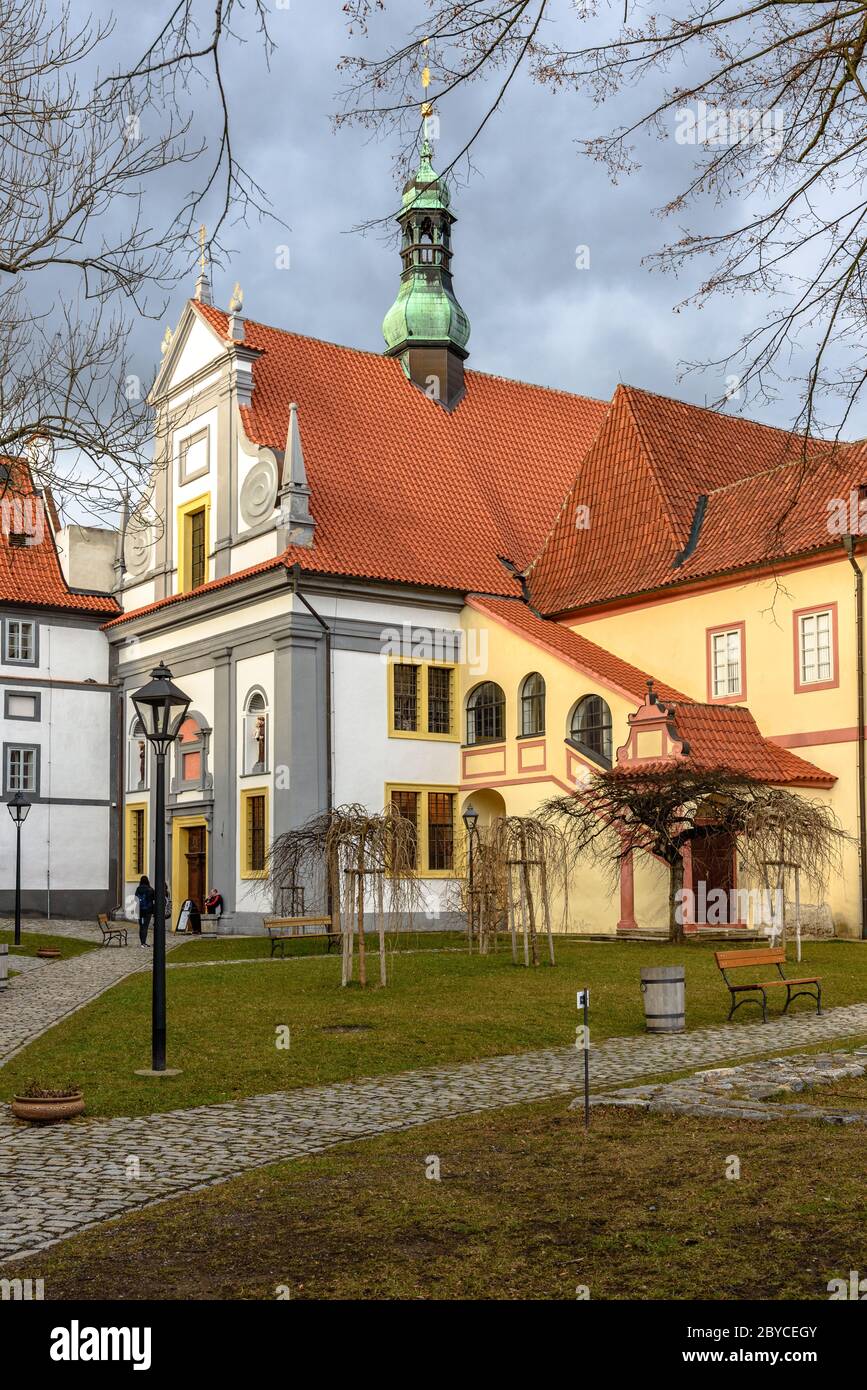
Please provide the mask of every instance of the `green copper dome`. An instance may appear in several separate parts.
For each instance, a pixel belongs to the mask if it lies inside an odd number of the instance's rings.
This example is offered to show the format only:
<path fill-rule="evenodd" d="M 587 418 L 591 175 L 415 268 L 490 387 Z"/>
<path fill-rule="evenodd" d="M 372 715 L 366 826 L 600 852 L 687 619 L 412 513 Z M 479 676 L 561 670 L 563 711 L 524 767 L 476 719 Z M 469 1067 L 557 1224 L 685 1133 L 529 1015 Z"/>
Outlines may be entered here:
<path fill-rule="evenodd" d="M 383 332 L 389 355 L 399 356 L 414 345 L 452 347 L 463 359 L 470 334 L 469 321 L 455 295 L 450 270 L 451 255 L 451 228 L 455 219 L 449 208 L 449 192 L 444 182 L 431 167 L 431 145 L 424 141 L 418 170 L 405 186 L 398 220 L 402 231 L 401 253 L 402 263 L 401 283 L 397 297 L 384 319 Z"/>

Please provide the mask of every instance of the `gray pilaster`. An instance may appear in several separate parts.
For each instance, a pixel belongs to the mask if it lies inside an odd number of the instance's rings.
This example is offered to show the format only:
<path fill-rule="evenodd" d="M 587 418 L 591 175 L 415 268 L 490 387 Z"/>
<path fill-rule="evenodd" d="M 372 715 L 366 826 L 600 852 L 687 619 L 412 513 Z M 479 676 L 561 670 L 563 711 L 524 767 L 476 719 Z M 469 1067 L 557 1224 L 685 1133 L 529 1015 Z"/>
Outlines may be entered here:
<path fill-rule="evenodd" d="M 209 860 L 211 876 L 223 897 L 225 913 L 235 911 L 235 887 L 237 854 L 235 821 L 236 817 L 236 741 L 235 718 L 235 662 L 231 647 L 225 647 L 213 653 L 214 681 L 213 760 L 213 822 Z"/>

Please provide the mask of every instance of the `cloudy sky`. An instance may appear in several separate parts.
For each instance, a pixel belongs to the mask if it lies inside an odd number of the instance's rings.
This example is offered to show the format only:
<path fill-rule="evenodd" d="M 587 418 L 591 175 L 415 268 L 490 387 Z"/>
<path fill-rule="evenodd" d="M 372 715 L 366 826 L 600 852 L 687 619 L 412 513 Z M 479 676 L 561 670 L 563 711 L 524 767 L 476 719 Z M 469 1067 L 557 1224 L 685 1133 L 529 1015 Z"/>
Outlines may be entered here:
<path fill-rule="evenodd" d="M 696 151 L 669 138 L 641 144 L 642 170 L 613 186 L 603 169 L 580 156 L 575 140 L 619 124 L 640 108 L 634 92 L 601 109 L 567 92 L 555 95 L 524 80 L 513 85 L 508 99 L 475 148 L 473 172 L 455 190 L 454 286 L 472 324 L 470 367 L 606 398 L 620 380 L 701 403 L 713 401 L 722 391 L 718 372 L 679 378 L 683 362 L 707 357 L 733 345 L 764 305 L 724 298 L 701 310 L 674 308 L 692 286 L 644 266 L 643 258 L 680 230 L 655 213 L 688 179 Z M 214 298 L 225 306 L 236 278 L 242 284 L 248 316 L 314 336 L 377 351 L 382 349 L 381 321 L 398 288 L 397 250 L 379 230 L 363 235 L 353 229 L 395 207 L 394 141 L 346 126 L 335 134 L 330 126 L 344 81 L 336 66 L 345 52 L 377 54 L 400 41 L 423 10 L 422 0 L 394 0 L 367 40 L 349 37 L 340 0 L 274 0 L 270 31 L 278 44 L 269 69 L 253 33 L 239 25 L 248 42 L 228 47 L 226 58 L 235 145 L 248 170 L 266 190 L 288 233 L 267 222 L 234 230 L 232 263 L 214 272 Z M 457 152 L 488 94 L 476 86 L 443 115 L 437 161 L 441 167 Z M 131 53 L 151 36 L 166 5 L 153 1 L 127 11 L 112 43 L 121 52 Z M 611 12 L 590 27 L 562 0 L 558 22 L 564 41 L 603 33 Z M 746 404 L 745 413 L 785 425 L 794 414 L 795 388 L 774 406 Z M 138 344 L 144 360 L 154 361 L 162 328 L 145 323 Z M 195 117 L 203 131 L 213 130 L 213 98 L 202 92 Z M 284 241 L 290 247 L 291 269 L 277 269 L 274 250 Z M 589 246 L 590 269 L 576 269 L 576 246 Z M 705 212 L 727 226 L 737 211 L 723 208 Z"/>

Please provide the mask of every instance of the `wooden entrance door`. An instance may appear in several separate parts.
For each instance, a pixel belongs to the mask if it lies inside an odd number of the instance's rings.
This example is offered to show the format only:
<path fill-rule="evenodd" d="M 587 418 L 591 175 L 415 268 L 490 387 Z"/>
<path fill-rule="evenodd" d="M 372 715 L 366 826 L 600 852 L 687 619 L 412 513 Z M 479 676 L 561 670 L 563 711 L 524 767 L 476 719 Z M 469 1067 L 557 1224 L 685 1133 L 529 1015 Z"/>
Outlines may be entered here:
<path fill-rule="evenodd" d="M 186 850 L 187 874 L 187 885 L 186 896 L 194 902 L 198 910 L 202 912 L 207 889 L 205 881 L 206 871 L 206 845 L 205 840 L 206 830 L 204 826 L 192 826 L 186 830 L 187 844 Z"/>
<path fill-rule="evenodd" d="M 729 923 L 730 917 L 731 891 L 735 886 L 735 841 L 728 832 L 711 832 L 704 836 L 695 838 L 692 843 L 692 875 L 699 921 L 706 921 L 706 911 L 702 913 L 702 905 L 713 907 L 713 914 L 717 924 Z M 721 902 L 716 894 L 708 905 L 709 896 L 720 888 L 725 894 L 725 903 Z M 703 881 L 705 889 L 703 894 L 699 886 Z"/>

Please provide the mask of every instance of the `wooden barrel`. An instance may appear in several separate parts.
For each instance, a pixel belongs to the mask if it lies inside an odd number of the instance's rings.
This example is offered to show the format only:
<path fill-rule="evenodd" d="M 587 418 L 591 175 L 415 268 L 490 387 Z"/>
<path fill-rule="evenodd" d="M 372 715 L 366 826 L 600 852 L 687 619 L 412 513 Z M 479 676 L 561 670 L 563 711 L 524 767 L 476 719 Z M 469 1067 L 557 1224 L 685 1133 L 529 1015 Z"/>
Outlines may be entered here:
<path fill-rule="evenodd" d="M 685 970 L 683 965 L 669 966 L 643 967 L 640 972 L 647 1032 L 654 1033 L 669 1033 L 685 1031 Z"/>

